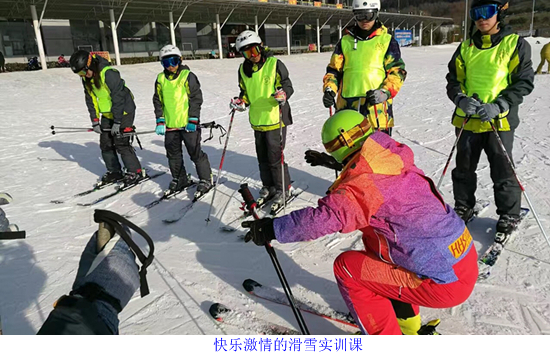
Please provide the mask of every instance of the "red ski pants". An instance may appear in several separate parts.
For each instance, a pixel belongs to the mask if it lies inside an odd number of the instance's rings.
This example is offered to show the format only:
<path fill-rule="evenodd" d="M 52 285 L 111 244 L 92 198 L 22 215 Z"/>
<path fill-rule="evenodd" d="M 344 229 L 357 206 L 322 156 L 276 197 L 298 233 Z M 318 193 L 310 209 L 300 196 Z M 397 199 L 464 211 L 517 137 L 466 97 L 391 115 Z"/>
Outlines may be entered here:
<path fill-rule="evenodd" d="M 396 300 L 411 305 L 415 315 L 419 313 L 419 306 L 434 308 L 448 308 L 456 306 L 466 301 L 472 292 L 478 277 L 477 256 L 476 250 L 473 246 L 468 254 L 453 267 L 458 280 L 448 284 L 438 284 L 430 279 L 421 279 L 416 274 L 395 265 L 384 263 L 373 251 L 348 251 L 339 255 L 334 264 L 334 271 L 340 291 L 352 315 L 364 334 L 378 334 L 383 335 L 402 334 L 397 321 L 397 317 L 391 300 Z"/>

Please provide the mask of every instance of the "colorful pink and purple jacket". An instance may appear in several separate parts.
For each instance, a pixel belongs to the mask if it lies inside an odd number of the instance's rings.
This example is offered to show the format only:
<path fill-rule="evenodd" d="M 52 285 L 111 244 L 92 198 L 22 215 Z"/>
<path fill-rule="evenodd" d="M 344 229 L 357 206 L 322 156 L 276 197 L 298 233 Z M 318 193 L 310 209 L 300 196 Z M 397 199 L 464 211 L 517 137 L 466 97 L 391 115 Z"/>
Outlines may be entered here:
<path fill-rule="evenodd" d="M 360 152 L 346 166 L 326 197 L 319 200 L 317 208 L 309 207 L 274 220 L 274 229 L 277 240 L 281 243 L 287 243 L 313 240 L 335 232 L 348 233 L 357 230 L 362 230 L 365 247 L 376 252 L 383 261 L 400 266 L 417 274 L 443 284 L 458 281 L 452 266 L 464 257 L 473 246 L 471 235 L 461 219 L 449 205 L 445 204 L 431 180 L 418 168 L 414 165 L 414 156 L 411 148 L 397 142 L 384 133 L 375 132 L 365 142 Z"/>

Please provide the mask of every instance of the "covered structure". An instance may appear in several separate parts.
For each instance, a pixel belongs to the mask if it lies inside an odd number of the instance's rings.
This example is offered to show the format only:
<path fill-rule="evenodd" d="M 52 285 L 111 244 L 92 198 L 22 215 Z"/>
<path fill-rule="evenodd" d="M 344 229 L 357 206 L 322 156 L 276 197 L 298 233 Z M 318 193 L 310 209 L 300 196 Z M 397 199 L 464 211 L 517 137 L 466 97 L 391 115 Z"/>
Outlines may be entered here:
<path fill-rule="evenodd" d="M 286 31 L 286 42 L 288 55 L 291 51 L 291 29 L 297 24 L 313 25 L 317 33 L 317 51 L 321 50 L 321 31 L 326 26 L 337 27 L 341 38 L 342 31 L 353 19 L 351 10 L 339 5 L 330 5 L 320 1 L 316 2 L 292 0 L 269 1 L 265 0 L 0 0 L 0 19 L 32 19 L 37 44 L 43 68 L 46 68 L 46 61 L 40 28 L 43 19 L 86 20 L 99 20 L 100 28 L 109 27 L 112 33 L 113 46 L 117 64 L 120 63 L 117 29 L 122 19 L 129 21 L 143 21 L 151 23 L 154 27 L 156 23 L 167 23 L 172 44 L 176 45 L 175 29 L 180 22 L 207 23 L 214 24 L 217 34 L 219 58 L 223 58 L 221 29 L 229 22 L 243 24 L 258 31 L 266 24 L 275 24 Z M 424 29 L 429 26 L 432 34 L 434 29 L 444 24 L 452 24 L 452 18 L 431 17 L 407 14 L 380 12 L 380 19 L 390 29 L 403 27 L 415 29 L 419 25 L 420 44 Z"/>

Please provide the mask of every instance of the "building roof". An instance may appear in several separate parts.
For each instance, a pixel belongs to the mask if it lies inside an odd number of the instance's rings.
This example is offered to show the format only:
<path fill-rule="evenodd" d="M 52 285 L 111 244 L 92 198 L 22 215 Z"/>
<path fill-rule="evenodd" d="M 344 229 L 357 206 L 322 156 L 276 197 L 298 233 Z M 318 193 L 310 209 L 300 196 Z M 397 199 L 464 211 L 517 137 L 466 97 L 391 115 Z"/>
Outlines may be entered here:
<path fill-rule="evenodd" d="M 49 19 L 92 20 L 101 20 L 109 23 L 109 9 L 114 8 L 116 20 L 124 10 L 122 21 L 134 21 L 167 23 L 172 10 L 175 23 L 181 16 L 181 23 L 211 23 L 216 22 L 216 14 L 220 14 L 220 20 L 222 24 L 229 16 L 228 23 L 240 23 L 254 25 L 256 15 L 260 24 L 267 18 L 265 23 L 278 24 L 285 24 L 287 16 L 290 23 L 315 24 L 318 18 L 321 24 L 337 25 L 341 19 L 343 26 L 352 19 L 352 13 L 350 9 L 339 9 L 334 5 L 324 4 L 320 7 L 312 6 L 314 2 L 298 1 L 296 5 L 289 4 L 287 0 L 273 0 L 262 2 L 255 0 L 0 0 L 0 20 L 31 19 L 30 5 L 35 4 L 39 18 L 46 3 L 46 8 L 43 17 Z M 426 26 L 430 24 L 438 25 L 454 23 L 451 18 L 423 16 L 408 14 L 381 12 L 380 18 L 386 25 L 404 23 L 411 25 L 421 22 Z"/>

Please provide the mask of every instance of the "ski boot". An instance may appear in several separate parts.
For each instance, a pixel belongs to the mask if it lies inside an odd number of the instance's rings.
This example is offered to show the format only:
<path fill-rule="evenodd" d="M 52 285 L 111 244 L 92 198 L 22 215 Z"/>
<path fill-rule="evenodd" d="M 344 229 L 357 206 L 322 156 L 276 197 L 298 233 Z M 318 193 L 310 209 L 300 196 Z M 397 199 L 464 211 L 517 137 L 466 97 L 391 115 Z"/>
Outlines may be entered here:
<path fill-rule="evenodd" d="M 101 178 L 99 182 L 95 186 L 98 187 L 105 185 L 111 184 L 123 180 L 124 177 L 120 171 L 110 172 L 112 171 L 107 171 Z"/>
<path fill-rule="evenodd" d="M 138 183 L 146 177 L 144 170 L 140 169 L 139 171 L 134 173 L 130 172 L 126 172 L 126 173 L 123 178 L 123 184 L 124 182 L 123 188 L 138 184 Z"/>
<path fill-rule="evenodd" d="M 202 180 L 199 181 L 194 197 L 195 200 L 199 198 L 205 194 L 211 189 L 212 189 L 213 185 L 211 181 L 202 179 Z"/>
<path fill-rule="evenodd" d="M 403 335 L 440 335 L 434 329 L 439 325 L 440 321 L 439 319 L 433 320 L 424 325 L 421 324 L 421 318 L 419 314 L 418 315 L 404 319 L 400 318 L 397 319 L 400 328 Z"/>
<path fill-rule="evenodd" d="M 263 186 L 260 191 L 259 193 L 259 197 L 256 202 L 258 206 L 261 206 L 265 204 L 271 197 L 275 195 L 276 191 L 275 187 L 269 186 Z"/>
<path fill-rule="evenodd" d="M 496 226 L 497 233 L 502 233 L 506 235 L 510 234 L 517 229 L 518 225 L 521 220 L 520 216 L 517 216 L 505 214 L 501 215 L 497 223 L 497 228 Z"/>
<path fill-rule="evenodd" d="M 188 187 L 192 185 L 192 183 L 188 176 L 185 176 L 178 179 L 173 179 L 170 183 L 168 189 L 169 190 L 166 190 L 164 194 L 166 195 L 170 195 L 175 194 L 184 190 Z"/>
<path fill-rule="evenodd" d="M 475 212 L 473 208 L 469 208 L 464 206 L 457 206 L 453 209 L 456 213 L 464 222 L 466 224 L 471 221 L 474 217 Z"/>
<path fill-rule="evenodd" d="M 283 193 L 281 190 L 277 190 L 277 191 L 273 196 L 271 200 L 272 201 L 271 210 L 271 215 L 273 215 L 277 214 L 288 200 L 290 197 L 292 193 L 292 189 L 290 189 L 285 192 L 283 197 Z"/>

